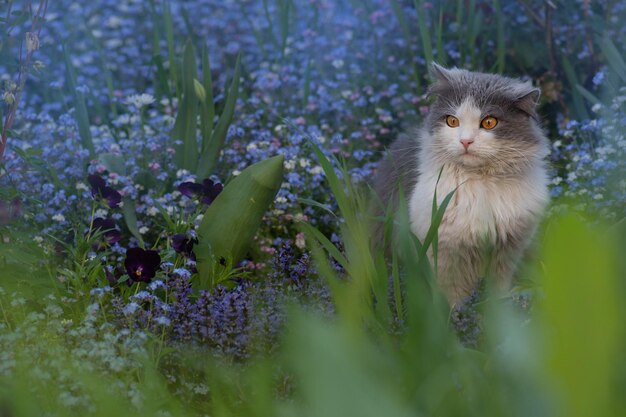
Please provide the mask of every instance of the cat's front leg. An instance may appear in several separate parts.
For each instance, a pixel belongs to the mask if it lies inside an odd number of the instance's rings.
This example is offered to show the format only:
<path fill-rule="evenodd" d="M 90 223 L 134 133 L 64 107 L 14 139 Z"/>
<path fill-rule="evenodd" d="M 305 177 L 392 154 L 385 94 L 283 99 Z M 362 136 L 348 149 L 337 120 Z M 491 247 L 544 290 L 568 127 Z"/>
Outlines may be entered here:
<path fill-rule="evenodd" d="M 438 253 L 437 266 L 437 283 L 448 300 L 450 306 L 459 305 L 464 301 L 479 284 L 484 275 L 480 253 L 476 248 L 467 245 L 447 244 L 444 242 L 440 242 Z"/>

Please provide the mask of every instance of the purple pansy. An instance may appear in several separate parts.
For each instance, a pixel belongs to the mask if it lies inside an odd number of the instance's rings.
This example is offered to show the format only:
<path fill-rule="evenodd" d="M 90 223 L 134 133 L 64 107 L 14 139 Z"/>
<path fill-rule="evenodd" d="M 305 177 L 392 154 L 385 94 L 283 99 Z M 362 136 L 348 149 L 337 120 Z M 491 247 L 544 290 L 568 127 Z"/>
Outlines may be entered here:
<path fill-rule="evenodd" d="M 156 272 L 160 265 L 161 259 L 157 251 L 151 250 L 145 250 L 141 248 L 131 248 L 127 250 L 125 262 L 124 263 L 127 273 L 129 276 L 129 284 L 135 281 L 148 282 L 155 276 Z"/>
<path fill-rule="evenodd" d="M 108 245 L 113 245 L 121 240 L 121 232 L 116 229 L 116 225 L 114 219 L 109 219 L 97 218 L 93 220 L 93 225 L 92 225 L 94 232 L 99 230 L 103 232 L 103 236 L 105 241 Z"/>
<path fill-rule="evenodd" d="M 121 194 L 117 191 L 112 188 L 107 186 L 105 180 L 99 175 L 92 174 L 88 176 L 88 181 L 92 188 L 91 190 L 93 198 L 102 198 L 106 200 L 109 207 L 112 208 L 118 208 L 121 201 Z"/>
<path fill-rule="evenodd" d="M 171 237 L 173 249 L 178 253 L 183 255 L 188 258 L 195 261 L 196 259 L 195 254 L 193 251 L 193 246 L 199 242 L 196 238 L 190 238 L 184 234 L 176 234 Z"/>
<path fill-rule="evenodd" d="M 210 205 L 223 189 L 223 184 L 214 182 L 210 179 L 204 179 L 201 184 L 190 182 L 184 182 L 179 185 L 178 190 L 184 195 L 190 198 L 198 197 L 203 204 Z"/>

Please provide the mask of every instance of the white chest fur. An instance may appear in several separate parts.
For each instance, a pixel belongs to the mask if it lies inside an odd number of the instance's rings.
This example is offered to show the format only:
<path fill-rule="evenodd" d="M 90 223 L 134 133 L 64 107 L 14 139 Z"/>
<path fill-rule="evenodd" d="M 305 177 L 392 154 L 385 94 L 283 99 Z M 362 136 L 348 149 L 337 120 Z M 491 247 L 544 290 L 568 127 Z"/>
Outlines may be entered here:
<path fill-rule="evenodd" d="M 492 244 L 505 245 L 510 237 L 533 232 L 529 230 L 519 230 L 535 224 L 548 201 L 545 170 L 539 160 L 537 166 L 529 170 L 526 175 L 512 178 L 492 177 L 465 173 L 461 167 L 445 166 L 438 184 L 439 169 L 432 167 L 425 167 L 419 177 L 409 202 L 409 208 L 412 231 L 422 240 L 425 236 L 431 224 L 432 202 L 436 188 L 439 206 L 448 193 L 456 189 L 455 193 L 445 213 L 443 221 L 439 229 L 439 243 L 451 246 L 476 245 L 486 241 Z"/>

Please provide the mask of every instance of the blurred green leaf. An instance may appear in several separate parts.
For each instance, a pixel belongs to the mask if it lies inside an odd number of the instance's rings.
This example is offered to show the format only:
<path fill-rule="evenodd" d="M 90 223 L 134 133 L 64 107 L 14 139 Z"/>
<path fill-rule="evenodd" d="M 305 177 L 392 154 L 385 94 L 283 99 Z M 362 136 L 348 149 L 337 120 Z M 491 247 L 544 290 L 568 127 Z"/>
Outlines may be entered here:
<path fill-rule="evenodd" d="M 615 246 L 606 235 L 601 237 L 578 219 L 569 215 L 555 223 L 551 228 L 545 244 L 545 277 L 544 284 L 545 298 L 541 304 L 541 309 L 544 326 L 545 347 L 548 351 L 546 365 L 556 386 L 556 393 L 560 396 L 563 409 L 560 415 L 571 417 L 596 416 L 614 416 L 610 404 L 615 365 L 619 360 L 618 340 L 623 324 L 618 315 L 618 298 L 615 263 Z"/>

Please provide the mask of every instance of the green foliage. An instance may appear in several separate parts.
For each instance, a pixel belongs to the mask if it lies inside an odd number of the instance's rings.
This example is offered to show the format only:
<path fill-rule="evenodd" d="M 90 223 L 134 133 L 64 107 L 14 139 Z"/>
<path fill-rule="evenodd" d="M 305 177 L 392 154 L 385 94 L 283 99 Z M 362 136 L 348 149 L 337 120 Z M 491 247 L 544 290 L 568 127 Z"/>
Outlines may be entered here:
<path fill-rule="evenodd" d="M 122 200 L 121 210 L 124 218 L 125 223 L 128 229 L 137 240 L 142 248 L 144 245 L 143 238 L 139 232 L 135 204 L 133 200 L 128 197 L 124 197 Z M 122 155 L 109 153 L 103 153 L 98 156 L 98 159 L 109 172 L 116 173 L 122 175 L 126 175 L 126 168 L 124 158 Z"/>
<path fill-rule="evenodd" d="M 201 288 L 211 288 L 227 277 L 233 264 L 241 259 L 250 245 L 262 220 L 263 216 L 274 199 L 283 180 L 283 167 L 284 155 L 279 155 L 250 166 L 241 172 L 238 176 L 228 183 L 206 211 L 198 230 L 198 243 L 194 248 L 197 258 L 197 265 L 199 273 L 199 284 Z"/>
<path fill-rule="evenodd" d="M 182 71 L 182 99 L 171 135 L 172 141 L 181 141 L 175 146 L 176 152 L 175 161 L 178 167 L 196 173 L 199 178 L 204 178 L 211 174 L 215 168 L 230 125 L 233 119 L 239 88 L 241 68 L 241 57 L 237 58 L 232 82 L 226 96 L 224 107 L 215 127 L 213 125 L 213 120 L 215 116 L 215 107 L 213 97 L 213 88 L 207 49 L 203 48 L 202 59 L 203 83 L 198 82 L 195 48 L 189 40 L 185 46 L 183 54 Z M 198 144 L 198 115 L 201 115 L 200 127 L 202 142 Z"/>
<path fill-rule="evenodd" d="M 69 87 L 73 96 L 77 122 L 80 136 L 82 141 L 82 145 L 89 151 L 91 156 L 94 156 L 95 152 L 95 148 L 93 144 L 90 128 L 90 121 L 85 98 L 83 93 L 78 88 L 75 71 L 69 52 L 64 44 L 62 47 L 65 61 L 68 78 Z"/>
<path fill-rule="evenodd" d="M 179 107 L 174 126 L 171 132 L 171 137 L 173 141 L 180 141 L 180 144 L 175 145 L 176 154 L 175 161 L 179 168 L 195 172 L 197 167 L 198 159 L 197 125 L 198 105 L 198 99 L 195 92 L 194 82 L 197 76 L 197 71 L 195 55 L 195 50 L 190 40 L 185 45 L 183 54 L 182 69 L 182 96 Z"/>
<path fill-rule="evenodd" d="M 233 79 L 227 94 L 225 105 L 214 130 L 212 130 L 210 136 L 208 127 L 203 132 L 203 147 L 198 166 L 197 175 L 200 179 L 209 175 L 214 169 L 218 161 L 221 149 L 223 147 L 229 127 L 234 117 L 234 111 L 238 95 L 241 67 L 241 56 L 239 55 L 236 62 Z M 211 87 L 210 78 L 205 75 L 205 90 Z M 210 106 L 206 104 L 207 109 L 206 116 L 210 116 L 216 112 L 210 110 Z M 212 98 L 212 94 L 207 94 L 207 99 Z M 208 58 L 205 62 L 208 72 Z"/>

